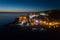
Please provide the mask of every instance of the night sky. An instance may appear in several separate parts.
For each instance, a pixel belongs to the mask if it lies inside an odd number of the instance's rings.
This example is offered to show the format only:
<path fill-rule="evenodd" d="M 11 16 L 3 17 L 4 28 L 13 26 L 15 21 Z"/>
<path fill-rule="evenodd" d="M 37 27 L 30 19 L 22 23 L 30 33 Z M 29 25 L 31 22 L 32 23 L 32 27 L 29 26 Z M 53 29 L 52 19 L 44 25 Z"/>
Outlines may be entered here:
<path fill-rule="evenodd" d="M 41 10 L 45 11 L 44 10 L 56 9 L 60 9 L 60 1 L 58 0 L 0 0 L 0 10 L 23 10 L 34 11 L 38 10 L 39 11 L 43 11 Z"/>

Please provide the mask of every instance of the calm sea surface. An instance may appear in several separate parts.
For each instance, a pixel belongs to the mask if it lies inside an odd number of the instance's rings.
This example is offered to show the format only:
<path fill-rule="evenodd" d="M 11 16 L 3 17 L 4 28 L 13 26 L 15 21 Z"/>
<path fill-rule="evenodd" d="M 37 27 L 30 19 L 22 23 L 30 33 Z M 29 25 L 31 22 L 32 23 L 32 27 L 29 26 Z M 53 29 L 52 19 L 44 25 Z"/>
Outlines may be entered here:
<path fill-rule="evenodd" d="M 10 31 L 12 30 L 12 32 L 13 32 L 13 29 L 10 30 L 7 34 L 2 32 L 2 33 L 0 32 L 0 39 L 2 37 L 4 39 L 4 38 L 9 38 L 9 39 L 14 38 L 15 39 L 16 37 L 20 39 L 21 36 L 22 36 L 22 38 L 24 39 L 24 38 L 33 38 L 34 37 L 34 39 L 38 37 L 39 39 L 46 39 L 49 38 L 49 39 L 52 39 L 52 38 L 55 39 L 57 37 L 57 38 L 60 38 L 60 37 L 58 37 L 59 35 L 56 35 L 56 33 L 55 32 L 50 34 L 50 33 L 49 34 L 47 32 L 35 33 L 32 32 L 31 34 L 29 31 L 28 33 L 21 32 L 19 31 L 20 33 L 10 33 Z M 4 30 L 5 27 L 2 25 L 7 24 L 13 22 L 15 20 L 15 18 L 17 18 L 19 15 L 26 15 L 26 13 L 0 13 L 0 31 L 2 30 Z M 9 34 L 8 33 L 9 33 Z M 57 34 L 58 34 L 58 33 Z M 20 36 L 20 37 L 19 37 Z"/>
<path fill-rule="evenodd" d="M 4 28 L 4 26 L 2 25 L 7 24 L 13 22 L 15 19 L 16 18 L 20 15 L 26 15 L 26 13 L 0 13 L 0 29 Z"/>

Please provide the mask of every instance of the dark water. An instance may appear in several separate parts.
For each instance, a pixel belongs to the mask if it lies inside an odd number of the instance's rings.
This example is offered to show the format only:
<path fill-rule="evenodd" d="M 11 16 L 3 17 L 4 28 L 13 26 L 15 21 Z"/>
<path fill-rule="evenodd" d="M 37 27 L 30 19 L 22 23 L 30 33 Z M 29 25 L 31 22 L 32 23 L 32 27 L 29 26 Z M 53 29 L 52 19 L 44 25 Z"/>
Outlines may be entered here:
<path fill-rule="evenodd" d="M 18 13 L 17 15 L 16 13 L 0 13 L 0 39 L 1 37 L 5 39 L 12 39 L 13 37 L 14 39 L 17 38 L 17 39 L 21 39 L 22 40 L 22 39 L 25 39 L 25 38 L 29 40 L 29 39 L 38 39 L 38 38 L 42 40 L 43 39 L 46 40 L 47 39 L 49 40 L 49 39 L 53 39 L 54 40 L 54 39 L 57 39 L 58 40 L 59 39 L 59 32 L 27 32 L 27 31 L 26 32 L 23 32 L 23 31 L 17 31 L 15 30 L 15 32 L 11 32 L 9 31 L 9 32 L 7 32 L 8 30 L 5 29 L 5 27 L 4 24 L 7 24 L 14 21 L 17 16 L 18 17 L 19 15 L 27 15 L 23 13 L 20 13 L 20 14 Z M 6 30 L 5 32 L 4 30 Z M 9 29 L 12 30 L 12 29 Z M 17 29 L 15 28 L 15 29 Z M 28 38 L 30 38 L 28 39 Z"/>
<path fill-rule="evenodd" d="M 7 28 L 3 25 L 10 23 L 12 23 L 18 16 L 23 15 L 27 15 L 24 13 L 0 13 L 0 31 L 3 31 Z M 11 30 L 12 30 L 12 29 L 11 28 Z"/>
<path fill-rule="evenodd" d="M 26 15 L 23 13 L 0 13 L 0 28 L 4 28 L 2 26 L 5 24 L 7 24 L 14 21 L 15 19 L 16 18 L 20 15 Z"/>

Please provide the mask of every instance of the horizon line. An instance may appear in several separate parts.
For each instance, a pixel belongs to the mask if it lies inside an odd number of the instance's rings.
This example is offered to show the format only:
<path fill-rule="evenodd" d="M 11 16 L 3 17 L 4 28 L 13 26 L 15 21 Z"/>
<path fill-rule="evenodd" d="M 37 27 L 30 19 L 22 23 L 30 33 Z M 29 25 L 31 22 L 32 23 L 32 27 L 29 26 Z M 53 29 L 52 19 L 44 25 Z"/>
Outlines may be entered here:
<path fill-rule="evenodd" d="M 39 11 L 35 10 L 37 11 L 33 10 L 0 10 L 0 12 L 41 12 Z"/>

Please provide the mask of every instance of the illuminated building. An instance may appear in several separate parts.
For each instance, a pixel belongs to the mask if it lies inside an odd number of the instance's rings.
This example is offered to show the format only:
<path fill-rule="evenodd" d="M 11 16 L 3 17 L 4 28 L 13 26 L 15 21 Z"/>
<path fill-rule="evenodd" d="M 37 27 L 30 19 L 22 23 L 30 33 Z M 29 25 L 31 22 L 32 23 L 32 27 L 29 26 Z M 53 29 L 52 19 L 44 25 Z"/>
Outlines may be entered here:
<path fill-rule="evenodd" d="M 44 30 L 45 27 L 47 29 L 47 28 L 55 28 L 58 27 L 58 26 L 60 22 L 54 20 L 52 17 L 50 18 L 50 15 L 47 14 L 42 12 L 42 13 L 35 14 L 35 13 L 30 13 L 30 14 L 25 16 L 25 15 L 17 17 L 20 19 L 18 20 L 21 24 L 20 25 L 23 25 L 28 27 L 28 26 L 34 29 L 35 27 L 39 28 L 40 30 Z M 24 23 L 26 23 L 25 25 Z M 41 25 L 43 25 L 41 26 Z M 41 27 L 42 27 L 42 28 Z M 41 28 L 41 29 L 40 28 Z"/>
<path fill-rule="evenodd" d="M 27 16 L 19 16 L 18 19 L 19 17 L 19 22 L 23 22 L 21 21 L 26 22 L 28 21 L 28 20 Z"/>

